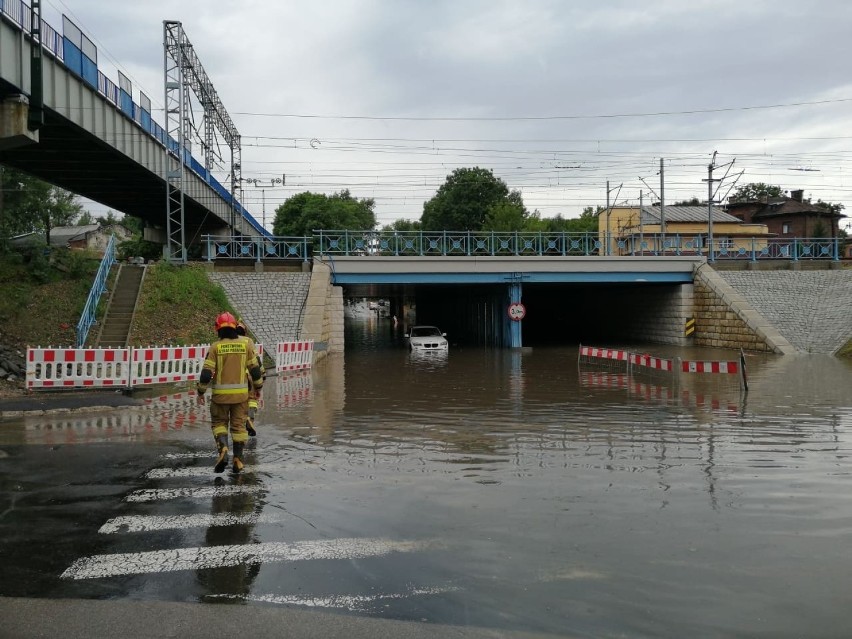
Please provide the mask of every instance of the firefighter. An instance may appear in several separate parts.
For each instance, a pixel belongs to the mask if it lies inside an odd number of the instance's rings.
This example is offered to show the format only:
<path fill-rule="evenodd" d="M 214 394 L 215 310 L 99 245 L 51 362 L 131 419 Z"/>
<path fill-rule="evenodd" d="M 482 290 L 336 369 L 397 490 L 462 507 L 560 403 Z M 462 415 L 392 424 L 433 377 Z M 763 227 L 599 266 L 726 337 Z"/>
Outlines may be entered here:
<path fill-rule="evenodd" d="M 260 388 L 256 388 L 253 382 L 248 369 L 246 374 L 249 394 L 248 407 L 248 415 L 245 426 L 250 437 L 255 437 L 257 433 L 254 427 L 254 423 L 258 408 L 258 402 L 260 398 Z M 237 332 L 240 337 L 254 344 L 252 340 L 247 333 L 247 328 L 241 319 L 237 319 Z M 265 383 L 266 373 L 261 356 L 258 352 L 257 357 L 257 364 L 261 369 L 263 380 Z"/>
<path fill-rule="evenodd" d="M 211 386 L 212 398 L 210 409 L 213 436 L 217 447 L 217 459 L 213 472 L 222 473 L 228 464 L 228 436 L 229 430 L 233 444 L 233 473 L 238 474 L 244 469 L 243 450 L 248 437 L 245 426 L 248 409 L 248 389 L 246 383 L 247 369 L 256 389 L 262 388 L 263 380 L 253 343 L 240 338 L 237 333 L 237 321 L 231 313 L 225 312 L 216 317 L 215 328 L 219 339 L 212 344 L 205 359 L 197 386 L 198 404 L 204 406 L 206 389 Z"/>

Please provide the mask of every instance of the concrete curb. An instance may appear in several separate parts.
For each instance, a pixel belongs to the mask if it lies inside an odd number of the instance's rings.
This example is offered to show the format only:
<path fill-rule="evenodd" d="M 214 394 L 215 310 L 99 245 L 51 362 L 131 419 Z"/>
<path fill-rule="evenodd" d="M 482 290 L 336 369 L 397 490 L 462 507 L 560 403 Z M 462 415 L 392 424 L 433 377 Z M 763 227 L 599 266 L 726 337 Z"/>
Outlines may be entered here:
<path fill-rule="evenodd" d="M 247 637 L 254 639 L 279 639 L 283 638 L 318 639 L 544 639 L 555 636 L 496 629 L 454 626 L 403 621 L 265 605 L 245 606 L 151 601 L 42 599 L 0 598 L 0 616 L 3 620 L 2 636 L 6 639 L 31 639 L 60 636 L 64 639 L 139 639 Z"/>

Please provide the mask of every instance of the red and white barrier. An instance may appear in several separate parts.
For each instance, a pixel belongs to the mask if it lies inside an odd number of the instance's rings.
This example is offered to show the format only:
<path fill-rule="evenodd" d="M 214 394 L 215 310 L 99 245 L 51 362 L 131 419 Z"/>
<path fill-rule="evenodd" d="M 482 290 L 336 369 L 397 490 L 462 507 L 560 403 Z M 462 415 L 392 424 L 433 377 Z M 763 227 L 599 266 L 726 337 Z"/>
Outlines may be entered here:
<path fill-rule="evenodd" d="M 276 350 L 276 371 L 280 372 L 306 369 L 312 367 L 314 343 L 312 339 L 306 341 L 278 342 Z"/>
<path fill-rule="evenodd" d="M 666 359 L 654 357 L 646 354 L 639 354 L 631 353 L 629 357 L 629 361 L 632 366 L 636 366 L 668 372 L 673 372 L 673 361 Z"/>
<path fill-rule="evenodd" d="M 132 349 L 132 370 L 130 380 L 130 386 L 171 383 L 197 380 L 200 375 L 209 346 L 204 345 L 175 347 L 169 346 L 160 347 L 136 348 Z"/>
<path fill-rule="evenodd" d="M 685 373 L 701 373 L 724 374 L 740 374 L 740 363 L 736 361 L 688 361 L 684 360 L 682 363 L 681 371 Z"/>
<path fill-rule="evenodd" d="M 72 388 L 76 387 L 91 388 L 128 386 L 130 370 L 128 349 L 54 348 L 39 348 L 27 348 L 26 389 Z"/>
<path fill-rule="evenodd" d="M 621 350 L 592 347 L 586 346 L 580 346 L 580 356 L 596 359 L 604 359 L 620 361 L 628 361 L 629 352 Z"/>

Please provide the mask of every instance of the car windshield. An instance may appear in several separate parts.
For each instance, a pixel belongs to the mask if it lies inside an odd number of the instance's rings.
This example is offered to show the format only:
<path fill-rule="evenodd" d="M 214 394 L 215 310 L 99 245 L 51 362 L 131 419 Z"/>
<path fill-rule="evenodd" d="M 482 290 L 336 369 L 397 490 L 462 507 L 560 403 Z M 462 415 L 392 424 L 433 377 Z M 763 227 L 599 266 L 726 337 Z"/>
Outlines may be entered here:
<path fill-rule="evenodd" d="M 422 337 L 437 336 L 441 336 L 440 330 L 436 327 L 413 327 L 411 330 L 411 337 Z"/>

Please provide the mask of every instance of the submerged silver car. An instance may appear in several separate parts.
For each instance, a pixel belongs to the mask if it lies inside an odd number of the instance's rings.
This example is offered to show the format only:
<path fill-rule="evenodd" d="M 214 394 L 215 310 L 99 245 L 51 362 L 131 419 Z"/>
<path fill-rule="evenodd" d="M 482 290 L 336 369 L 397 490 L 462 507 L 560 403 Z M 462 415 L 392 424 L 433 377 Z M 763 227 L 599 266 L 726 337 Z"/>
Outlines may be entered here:
<path fill-rule="evenodd" d="M 446 334 L 441 332 L 436 326 L 412 326 L 410 331 L 406 336 L 409 342 L 409 347 L 411 351 L 423 352 L 426 351 L 447 351 L 448 347 L 448 343 L 446 339 Z"/>

